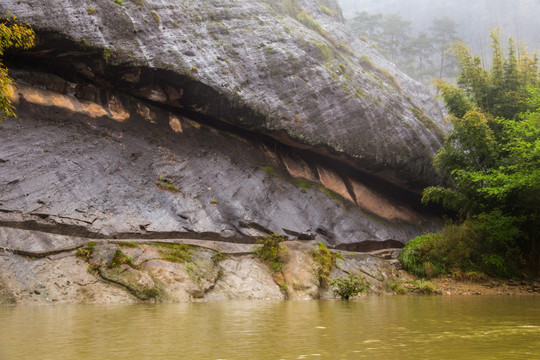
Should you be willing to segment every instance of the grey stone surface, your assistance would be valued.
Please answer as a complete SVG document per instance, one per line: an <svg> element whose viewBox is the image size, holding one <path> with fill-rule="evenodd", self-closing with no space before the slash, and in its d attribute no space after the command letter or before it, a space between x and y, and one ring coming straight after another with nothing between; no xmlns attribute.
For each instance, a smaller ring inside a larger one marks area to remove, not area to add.
<svg viewBox="0 0 540 360"><path fill-rule="evenodd" d="M168 255L177 248L166 246L158 242L142 244L112 244L105 241L100 241L95 244L88 257L70 251L38 259L0 251L0 305L22 304L87 303L185 302L239 300L309 300L322 298L333 299L332 288L319 283L317 276L318 265L313 259L312 254L316 244L294 241L284 243L289 250L284 259L282 270L276 273L254 253L230 255L224 255L215 250L196 247L182 249L190 255L182 261L173 261ZM370 255L342 252L342 257L330 274L329 281L352 274L368 282L370 294L381 294L388 291L388 284L405 278L390 262ZM113 259L119 255L129 261L115 265Z"/></svg>
<svg viewBox="0 0 540 360"><path fill-rule="evenodd" d="M369 251L399 246L417 235L438 228L439 221L419 206L417 192L421 186L436 180L431 165L432 156L441 143L443 112L426 89L398 71L369 45L351 35L334 0L215 0L209 1L125 0L123 6L110 0L28 1L2 0L0 12L10 11L38 32L36 48L8 54L7 61L18 84L12 95L19 117L0 122L0 303L195 301L226 299L264 299L332 297L330 289L318 289L309 249L294 245L281 275L273 274L252 252L256 237L272 231L312 247L317 240L341 249ZM378 292L385 281L395 276L389 263L366 255L345 260L342 268L334 271L332 277L353 273L372 278ZM198 247L193 261L185 265L165 260L157 245L128 246L110 243L114 240L190 242ZM98 249L87 262L75 256L74 249L95 240ZM107 267L119 248L136 264ZM218 249L231 256L217 263L212 257ZM332 15L322 10L322 4L332 10Z"/></svg>
<svg viewBox="0 0 540 360"><path fill-rule="evenodd" d="M268 134L289 144L346 161L356 167L404 187L415 189L435 179L431 164L432 155L441 144L443 112L426 89L403 74L367 43L353 36L343 19L336 1L306 0L222 0L181 2L166 0L124 1L123 6L109 0L73 0L60 2L49 0L4 0L0 5L1 13L9 10L22 21L30 23L39 33L38 46L26 56L74 79L80 78L108 87L115 87L155 102L188 109L234 125ZM322 4L333 11L332 16L321 9Z"/></svg>
<svg viewBox="0 0 540 360"><path fill-rule="evenodd" d="M322 182L299 180L291 177L281 159L280 150L274 149L272 144L255 136L240 136L227 130L220 130L156 108L128 96L113 92L105 93L107 101L91 102L20 82L17 92L18 118L7 120L0 124L2 143L0 147L0 225L57 234L100 239L106 238L149 239L187 238L236 242L254 242L253 237L268 232L306 235L332 245L367 242L374 244L390 240L403 243L418 234L437 225L431 216L419 213L409 221L378 216L376 208L367 211L348 200L322 186ZM24 242L23 238L12 240L8 233L0 233L2 243L26 247L34 241ZM47 75L41 86L46 87L61 81ZM394 198L393 203L409 207L402 199ZM346 192L348 188L342 185L335 191ZM332 177L349 179L336 172ZM49 247L57 240L49 239ZM58 237L58 247L64 240Z"/></svg>

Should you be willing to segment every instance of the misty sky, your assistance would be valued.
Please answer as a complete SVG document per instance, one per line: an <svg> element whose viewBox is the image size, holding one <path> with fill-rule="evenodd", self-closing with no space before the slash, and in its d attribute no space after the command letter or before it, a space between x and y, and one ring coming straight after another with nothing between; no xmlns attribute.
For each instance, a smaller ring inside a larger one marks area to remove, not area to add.
<svg viewBox="0 0 540 360"><path fill-rule="evenodd" d="M460 36L472 49L477 56L482 52L487 52L489 29L501 26L504 40L509 36L526 42L531 52L540 48L540 0L339 0L346 18L352 18L356 11L367 11L371 13L398 13L404 18L413 22L415 30L427 31L433 18L447 16L456 21L459 25Z"/></svg>

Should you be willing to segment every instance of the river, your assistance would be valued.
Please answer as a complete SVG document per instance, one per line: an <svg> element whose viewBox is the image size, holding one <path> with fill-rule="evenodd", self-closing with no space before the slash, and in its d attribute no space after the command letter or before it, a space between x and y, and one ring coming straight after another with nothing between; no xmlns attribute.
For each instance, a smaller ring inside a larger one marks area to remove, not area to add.
<svg viewBox="0 0 540 360"><path fill-rule="evenodd" d="M63 360L106 359L383 359L540 359L540 297L374 296L351 302L339 301L273 302L269 301L142 305L73 305L0 307L0 360L45 359Z"/></svg>

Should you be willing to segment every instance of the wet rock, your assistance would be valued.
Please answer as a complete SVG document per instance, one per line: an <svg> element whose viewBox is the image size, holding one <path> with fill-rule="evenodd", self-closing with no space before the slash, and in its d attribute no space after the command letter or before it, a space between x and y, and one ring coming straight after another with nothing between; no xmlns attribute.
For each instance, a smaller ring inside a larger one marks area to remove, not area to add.
<svg viewBox="0 0 540 360"><path fill-rule="evenodd" d="M367 43L354 36L343 20L336 1L323 3L337 10L332 18L320 10L322 2L315 0L296 0L291 2L241 1L222 0L209 4L203 1L179 2L149 0L139 5L127 2L121 6L113 2L84 0L76 5L48 0L29 3L15 0L5 0L0 5L1 13L9 10L22 21L30 23L38 32L38 47L27 53L33 61L39 61L72 77L80 75L96 83L117 87L141 98L179 108L185 108L240 127L267 134L281 141L333 158L345 160L356 167L404 187L417 189L435 178L430 160L443 139L443 112L423 86L404 75ZM126 112L114 102L96 113L111 112L121 122ZM150 14L156 14L161 20L157 25ZM95 15L87 14L87 7L93 7ZM307 16L315 27L301 20Z"/></svg>
<svg viewBox="0 0 540 360"><path fill-rule="evenodd" d="M281 271L276 273L253 253L238 254L226 254L214 249L196 246L187 247L188 256L181 260L178 255L172 258L170 250L179 248L158 242L113 244L105 242L96 242L90 256L68 252L65 257L52 259L46 258L34 260L10 253L0 256L0 304L17 303L21 304L76 303L184 302L225 300L278 299L308 300L321 298L334 299L332 288L319 282L316 264L311 256L316 244L294 241L286 244L289 250ZM405 279L390 263L371 255L343 253L344 258L331 271L329 281L351 274L365 280L369 285L369 293L383 293L388 290L387 283ZM203 240L199 240L199 245L205 244Z"/></svg>
<svg viewBox="0 0 540 360"><path fill-rule="evenodd" d="M314 239L333 244L396 242L402 244L421 232L438 228L433 216L415 212L418 221L410 222L366 214L352 202L348 202L319 183L313 182L301 187L282 166L276 152L272 152L262 139L249 139L178 117L182 132L177 132L178 124L171 125L169 112L147 105L153 123L138 113L140 102L135 99L116 94L131 117L120 122L111 114L104 117L93 117L79 99L19 83L19 95L18 119L2 122L0 128L4 136L0 156L16 160L1 163L0 182L9 185L0 187L0 225L39 231L27 242L3 229L5 236L0 238L7 247L38 250L32 244L50 249L80 244L78 239L68 244L62 235L96 238L133 238L175 237L244 242L268 232L282 233L286 229L301 239ZM317 167L317 160L307 159L303 161ZM414 204L401 203L412 211ZM12 185L13 177L21 180ZM381 249L371 245L368 250ZM347 191L343 186L334 190ZM317 229L316 234L308 229Z"/></svg>
<svg viewBox="0 0 540 360"><path fill-rule="evenodd" d="M256 300L283 300L284 296L280 290L279 286L274 282L272 273L267 265L262 263L253 256L237 258L228 258L220 263L222 274L211 291L204 297L208 300L239 300L243 299Z"/></svg>

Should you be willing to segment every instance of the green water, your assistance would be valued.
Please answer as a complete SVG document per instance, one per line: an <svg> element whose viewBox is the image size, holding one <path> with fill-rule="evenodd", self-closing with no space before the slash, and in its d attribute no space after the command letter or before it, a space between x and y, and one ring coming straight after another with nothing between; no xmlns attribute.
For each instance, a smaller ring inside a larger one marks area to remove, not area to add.
<svg viewBox="0 0 540 360"><path fill-rule="evenodd" d="M540 359L540 297L507 297L383 296L366 298L356 302L328 301L288 302L230 302L171 305L119 305L109 306L83 305L0 308L0 359L71 359L327 359Z"/></svg>

